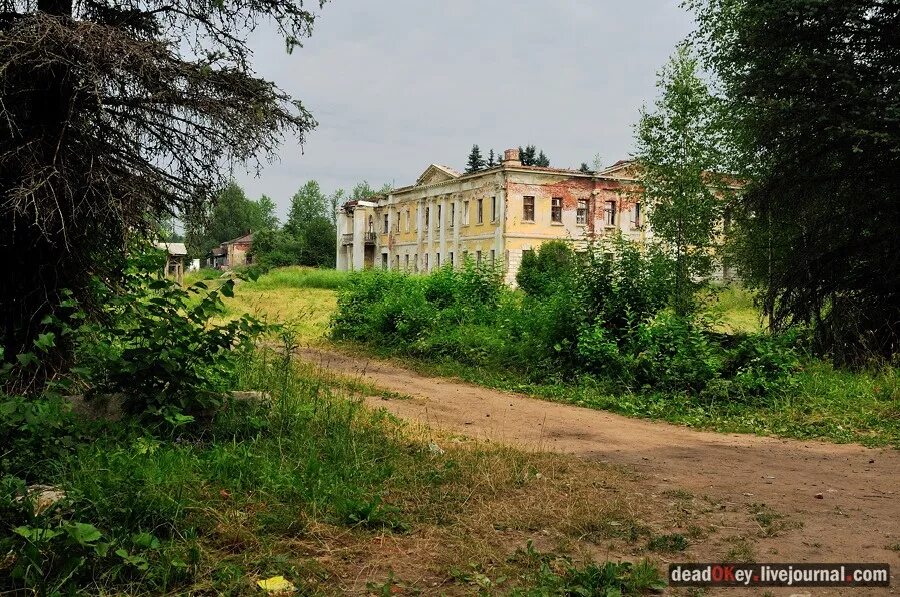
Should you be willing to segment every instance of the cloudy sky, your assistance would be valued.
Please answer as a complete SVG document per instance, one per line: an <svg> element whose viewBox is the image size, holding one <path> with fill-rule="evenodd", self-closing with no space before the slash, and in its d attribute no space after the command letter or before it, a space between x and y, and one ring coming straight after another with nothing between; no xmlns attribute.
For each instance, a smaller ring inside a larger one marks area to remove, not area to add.
<svg viewBox="0 0 900 597"><path fill-rule="evenodd" d="M283 41L269 29L258 30L252 38L257 72L301 100L319 122L302 149L291 141L280 149L281 160L264 168L258 177L238 172L235 176L251 196L271 195L284 215L291 195L307 180L316 179L327 193L366 180L375 188L388 181L396 187L411 183L432 161L462 169L473 142L485 152L532 143L545 150L554 166L575 167L599 154L604 165L628 156L633 147L633 127L641 106L655 99L656 73L693 26L690 15L674 0L383 0L332 0L322 10L311 39L288 56Z"/></svg>

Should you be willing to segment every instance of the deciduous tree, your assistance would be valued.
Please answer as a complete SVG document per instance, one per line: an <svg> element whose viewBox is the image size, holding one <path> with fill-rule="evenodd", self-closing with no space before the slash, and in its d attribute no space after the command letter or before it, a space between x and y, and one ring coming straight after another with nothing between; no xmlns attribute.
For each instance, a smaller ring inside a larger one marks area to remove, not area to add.
<svg viewBox="0 0 900 597"><path fill-rule="evenodd" d="M686 46L681 46L665 68L660 73L658 86L661 91L653 112L643 111L637 130L637 156L643 169L642 183L644 203L649 209L648 216L656 236L667 242L674 253L676 265L674 306L677 314L684 315L691 310L695 281L704 279L710 272L715 233L724 205L724 187L717 173L722 171L722 129L716 117L715 102L697 72L697 60Z"/></svg>

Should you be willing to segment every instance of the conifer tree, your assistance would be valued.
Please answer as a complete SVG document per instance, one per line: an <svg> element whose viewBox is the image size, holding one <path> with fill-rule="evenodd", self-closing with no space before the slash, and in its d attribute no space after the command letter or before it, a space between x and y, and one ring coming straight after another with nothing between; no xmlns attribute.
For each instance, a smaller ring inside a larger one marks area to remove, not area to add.
<svg viewBox="0 0 900 597"><path fill-rule="evenodd" d="M467 167L465 173L470 174L479 171L485 168L485 161L482 156L478 145L474 144L468 158Z"/></svg>

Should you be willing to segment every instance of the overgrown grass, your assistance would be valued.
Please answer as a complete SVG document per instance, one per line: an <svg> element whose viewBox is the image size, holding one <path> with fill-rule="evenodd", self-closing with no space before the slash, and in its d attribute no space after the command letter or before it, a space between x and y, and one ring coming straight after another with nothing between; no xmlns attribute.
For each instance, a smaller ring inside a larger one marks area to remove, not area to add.
<svg viewBox="0 0 900 597"><path fill-rule="evenodd" d="M640 592L658 581L654 565L611 567L588 562L571 543L585 536L584 528L605 529L628 512L629 528L642 528L661 506L634 499L625 475L611 469L554 455L528 454L505 448L457 444L442 436L427 436L363 405L358 394L345 394L346 384L266 350L249 359L241 369L240 388L262 392L253 399L233 402L198 431L162 437L126 423L106 424L88 434L94 441L78 444L71 458L57 460L42 471L40 481L64 490L67 498L36 516L4 486L2 548L16 555L3 561L4 571L22 565L28 580L11 575L0 581L0 591L28 586L43 594L56 588L103 593L252 593L258 579L284 575L305 594L336 594L363 588L358 585L373 579L395 586L399 577L445 582L452 569L476 569L503 593L543 586L618 586L628 593ZM533 535L569 537L550 557L516 559L509 556ZM412 557L388 560L370 553L376 537L409 544ZM623 546L641 539L600 534L597 538ZM81 543L62 543L70 536L53 532L78 528ZM548 558L567 563L558 573L543 569ZM509 542L495 542L497 523L505 525ZM481 579L457 578L458 587L477 587ZM421 550L436 539L438 546L424 563Z"/></svg>
<svg viewBox="0 0 900 597"><path fill-rule="evenodd" d="M613 285L608 280L623 282L631 272L580 271L575 286L557 282L548 295L536 296L511 292L492 274L468 267L456 272L445 267L427 276L412 277L393 272L365 272L352 277L352 285L340 292L332 328L333 339L365 344L364 350L398 358L430 373L455 376L494 388L517 391L552 400L707 429L900 447L900 380L893 368L858 372L838 370L808 354L802 336L730 331L735 327L748 327L752 303L748 292L725 288L711 317L677 318L645 290ZM638 318L630 304L642 305L646 313ZM637 257L633 269L640 275L643 266ZM732 324L721 324L730 311ZM598 316L590 310L603 308Z"/></svg>
<svg viewBox="0 0 900 597"><path fill-rule="evenodd" d="M287 288L312 288L336 290L345 286L350 276L349 272L330 269L323 269L298 266L290 266L273 269L262 275L256 280L248 283L248 288L255 290L269 290Z"/></svg>
<svg viewBox="0 0 900 597"><path fill-rule="evenodd" d="M756 305L751 292L737 284L730 284L722 286L714 286L705 303L704 307L707 312L715 315L720 322L720 329L725 332L758 332L764 329L765 319Z"/></svg>

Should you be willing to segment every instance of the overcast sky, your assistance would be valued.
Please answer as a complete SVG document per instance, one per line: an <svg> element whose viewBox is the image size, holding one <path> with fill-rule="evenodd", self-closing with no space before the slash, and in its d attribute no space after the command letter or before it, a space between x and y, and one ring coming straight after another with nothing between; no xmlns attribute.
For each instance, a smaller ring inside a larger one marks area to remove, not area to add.
<svg viewBox="0 0 900 597"><path fill-rule="evenodd" d="M293 141L281 146L280 161L265 167L259 177L235 173L250 197L271 195L283 216L292 194L307 180L316 179L327 193L366 180L375 188L388 181L396 187L412 183L430 163L442 163L462 170L473 142L486 152L533 143L546 152L553 166L576 167L600 154L604 165L628 156L633 148L633 128L641 106L654 101L656 73L692 28L692 19L676 0L392 0L332 0L322 10L311 38L288 56L283 41L269 29L261 29L252 36L257 74L273 81L305 104L319 122L302 149Z"/></svg>

